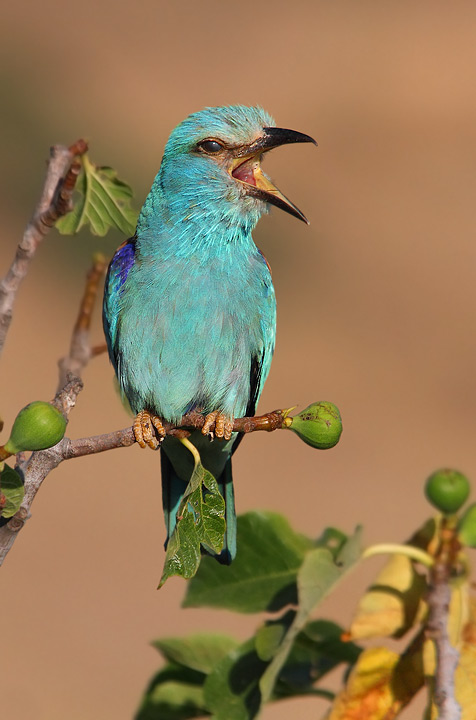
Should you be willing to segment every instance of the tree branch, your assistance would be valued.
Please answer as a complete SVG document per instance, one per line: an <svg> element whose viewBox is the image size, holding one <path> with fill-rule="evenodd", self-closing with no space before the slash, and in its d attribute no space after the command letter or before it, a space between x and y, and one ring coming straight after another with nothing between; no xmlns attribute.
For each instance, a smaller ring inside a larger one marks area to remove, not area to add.
<svg viewBox="0 0 476 720"><path fill-rule="evenodd" d="M448 629L449 621L449 609L451 597L450 579L452 571L456 565L456 559L459 546L455 530L448 526L448 520L443 520L442 541L429 576L429 587L427 598L429 613L426 625L427 637L434 641L436 653L436 663L434 681L434 698L438 711L438 720L459 720L461 716L461 709L455 697L454 674L459 662L459 652L451 643Z"/></svg>
<svg viewBox="0 0 476 720"><path fill-rule="evenodd" d="M29 516L30 507L43 481L51 471L57 467L63 460L63 447L65 438L60 443L49 449L32 453L28 459L17 456L18 463L16 469L23 476L25 488L25 495L20 509L7 524L0 528L0 566L8 553ZM82 382L78 377L70 376L64 388L58 392L54 399L53 403L67 418L75 405L77 397L83 386Z"/></svg>
<svg viewBox="0 0 476 720"><path fill-rule="evenodd" d="M62 453L62 461L86 455L94 454L122 447L129 447L136 442L132 426L109 433L73 440L64 437ZM286 415L286 410L276 410L261 416L246 417L234 419L233 432L247 433L257 431L272 431L283 428L283 421ZM163 426L167 435L182 437L190 434L190 429L202 429L206 417L197 413L190 413L182 418L178 426L164 421Z"/></svg>
<svg viewBox="0 0 476 720"><path fill-rule="evenodd" d="M78 156L85 153L87 149L87 145L83 140L79 140L69 148L62 146L53 146L50 151L50 158L41 198L31 220L27 226L12 263L7 273L0 283L0 354L3 349L7 334L11 323L15 298L21 283L28 271L31 262L40 243L58 218L66 214L72 207L72 196L78 174L80 170L80 163L74 159Z"/></svg>
<svg viewBox="0 0 476 720"><path fill-rule="evenodd" d="M93 264L87 276L86 287L81 302L76 322L73 331L68 356L63 357L59 362L59 377L58 390L63 386L69 373L79 376L91 358L99 353L91 347L89 340L89 334L91 321L99 284L107 266L106 258L101 254L97 254L94 258Z"/></svg>
<svg viewBox="0 0 476 720"><path fill-rule="evenodd" d="M30 507L44 479L63 461L87 455L94 454L122 447L129 447L136 442L132 426L110 433L73 440L65 437L54 447L33 453L27 461L23 459L15 468L23 475L25 486L25 496L20 509L8 523L0 528L0 566L29 516ZM261 416L236 418L233 425L233 431L245 433L257 431L273 431L284 427L283 421L287 414L287 410L276 410ZM83 386L79 377L69 373L66 384L55 396L53 404L67 417L75 405L77 397ZM206 417L198 413L190 413L182 418L179 426L164 422L165 434L182 437L190 434L190 429L199 429L203 427Z"/></svg>

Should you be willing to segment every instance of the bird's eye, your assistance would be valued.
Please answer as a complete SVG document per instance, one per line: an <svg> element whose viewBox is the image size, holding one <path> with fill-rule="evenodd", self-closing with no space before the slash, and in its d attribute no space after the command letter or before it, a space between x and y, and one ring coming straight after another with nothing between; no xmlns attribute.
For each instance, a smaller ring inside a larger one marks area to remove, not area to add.
<svg viewBox="0 0 476 720"><path fill-rule="evenodd" d="M215 154L219 152L223 149L223 145L219 142L215 140L204 140L198 144L198 147L205 152L211 154Z"/></svg>

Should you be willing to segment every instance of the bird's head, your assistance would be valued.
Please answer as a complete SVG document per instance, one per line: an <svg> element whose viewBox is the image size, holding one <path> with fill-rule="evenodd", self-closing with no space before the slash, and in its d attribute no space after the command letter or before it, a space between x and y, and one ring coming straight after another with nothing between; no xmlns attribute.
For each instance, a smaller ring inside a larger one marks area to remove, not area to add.
<svg viewBox="0 0 476 720"><path fill-rule="evenodd" d="M273 119L260 107L227 106L215 108L207 108L188 117L173 131L166 146L160 171L157 179L171 209L187 214L191 212L196 216L217 212L230 221L248 218L253 226L261 214L267 210L267 204L273 204L307 223L305 216L291 201L286 198L263 171L261 165L263 155L270 150L284 144L310 142L316 144L310 136L291 130L276 127Z"/></svg>

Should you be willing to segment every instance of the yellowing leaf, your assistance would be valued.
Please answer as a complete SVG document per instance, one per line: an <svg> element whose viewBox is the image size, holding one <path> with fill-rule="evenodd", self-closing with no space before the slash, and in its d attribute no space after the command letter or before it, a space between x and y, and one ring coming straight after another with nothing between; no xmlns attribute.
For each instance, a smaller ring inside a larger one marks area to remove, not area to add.
<svg viewBox="0 0 476 720"><path fill-rule="evenodd" d="M424 644L423 651L423 663L425 676L428 678L434 677L436 666L436 652L435 645L432 639L427 639Z"/></svg>
<svg viewBox="0 0 476 720"><path fill-rule="evenodd" d="M119 179L115 170L109 167L99 167L91 163L87 155L83 155L81 159L82 169L77 181L73 210L56 222L56 227L61 234L71 235L80 231L82 227L88 225L91 232L99 236L104 236L110 228L115 228L126 235L131 236L134 232L137 219L137 212L131 207L132 190L129 185Z"/></svg>
<svg viewBox="0 0 476 720"><path fill-rule="evenodd" d="M451 594L448 629L451 643L457 647L463 642L463 635L466 631L471 618L470 614L471 610L470 606L469 583L466 579L462 581L459 579L451 584Z"/></svg>
<svg viewBox="0 0 476 720"><path fill-rule="evenodd" d="M476 602L474 598L471 598L469 605L470 618L464 628L462 635L463 643L460 649L460 659L455 674L455 696L461 707L462 711L461 720L474 720L476 717Z"/></svg>
<svg viewBox="0 0 476 720"><path fill-rule="evenodd" d="M460 660L455 673L455 696L461 707L462 711L461 720L474 720L476 717L476 644L471 644L465 643L461 651Z"/></svg>
<svg viewBox="0 0 476 720"><path fill-rule="evenodd" d="M469 595L469 582L460 582L452 587L449 615L449 629L450 641L457 649L460 655L454 678L454 688L455 697L461 707L461 720L474 720L476 716L476 600ZM434 678L437 660L436 646L432 640L427 640L424 645L423 660L425 674L429 680L430 698L425 720L436 720L438 716L438 710L434 700Z"/></svg>
<svg viewBox="0 0 476 720"><path fill-rule="evenodd" d="M376 580L360 600L357 611L350 628L350 638L357 639L381 636L401 636L420 619L424 609L423 597L426 590L426 582L423 576L416 571L411 560L407 556L395 554L390 559L377 576Z"/></svg>
<svg viewBox="0 0 476 720"><path fill-rule="evenodd" d="M374 648L366 650L360 655L356 665L350 674L346 688L336 697L331 711L326 720L393 720L405 705L409 703L424 682L421 656L422 638L418 635L402 657L386 648Z"/></svg>
<svg viewBox="0 0 476 720"><path fill-rule="evenodd" d="M476 628L476 622L474 618L476 614L474 608L475 604L474 599L470 600L469 591L469 582L458 580L452 584L449 612L448 631L451 644L460 651L466 638L473 632L472 628ZM435 673L436 664L437 660L435 646L433 640L429 639L425 642L423 656L425 676L432 677ZM474 629L474 641L476 644L476 629Z"/></svg>

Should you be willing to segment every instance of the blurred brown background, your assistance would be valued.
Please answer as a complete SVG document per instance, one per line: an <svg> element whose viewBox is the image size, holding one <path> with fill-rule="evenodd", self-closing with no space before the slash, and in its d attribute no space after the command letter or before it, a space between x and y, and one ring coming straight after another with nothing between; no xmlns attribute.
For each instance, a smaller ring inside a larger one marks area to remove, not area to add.
<svg viewBox="0 0 476 720"><path fill-rule="evenodd" d="M278 339L274 364L259 408L265 410L327 398L340 406L346 430L337 449L315 452L286 432L248 437L235 458L237 509L267 508L285 512L298 530L316 535L329 523L350 531L362 521L367 542L402 540L431 513L421 492L425 477L439 465L454 465L476 479L475 274L476 6L473 2L326 2L221 3L216 0L175 4L154 0L137 3L45 0L40 4L20 0L3 7L0 26L2 272L7 266L40 190L49 145L88 137L93 161L114 166L134 187L139 207L156 173L168 132L189 113L205 106L233 103L261 104L284 126L314 135L320 146L284 148L267 159L267 169L282 190L310 217L310 228L277 210L261 222L254 237L272 264L278 300ZM65 464L48 478L34 505L33 515L1 570L1 704L4 717L41 720L131 718L148 679L158 667L158 656L147 644L155 637L214 627L245 637L256 624L255 618L179 608L185 585L178 579L155 591L164 558L158 457L137 447ZM66 349L91 253L98 248L110 254L122 238L64 238L51 233L21 291L1 370L1 413L8 427L19 407L34 399L50 399L56 386L56 360ZM102 356L85 371L86 386L67 432L76 437L124 427L128 421L113 390L111 366ZM358 595L379 564L371 560L346 583L322 612L346 625ZM265 719L285 718L291 710L302 718L318 718L326 704L314 699L267 708ZM93 340L103 338L98 316ZM407 718L421 715L414 707Z"/></svg>

